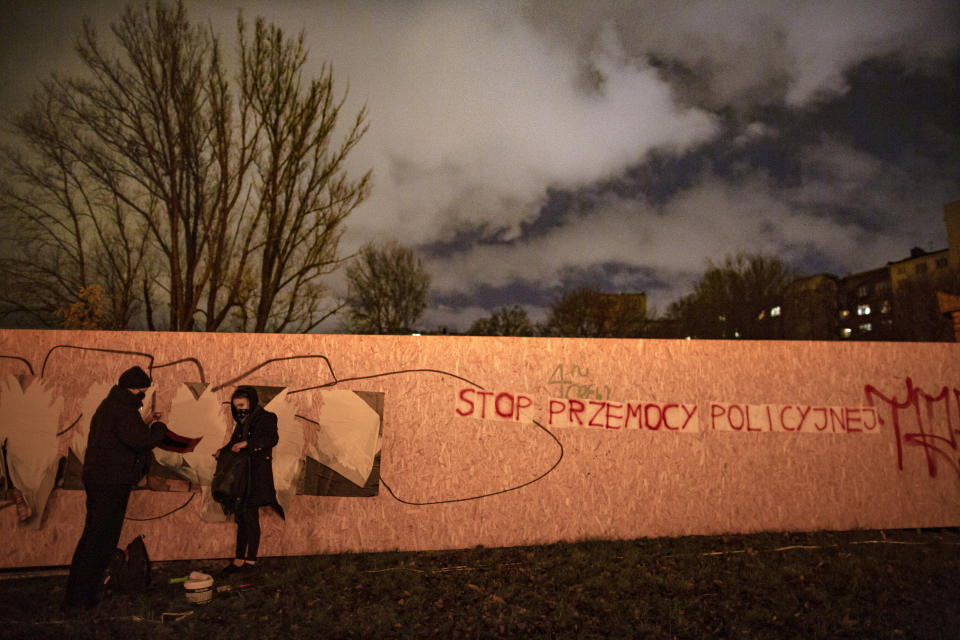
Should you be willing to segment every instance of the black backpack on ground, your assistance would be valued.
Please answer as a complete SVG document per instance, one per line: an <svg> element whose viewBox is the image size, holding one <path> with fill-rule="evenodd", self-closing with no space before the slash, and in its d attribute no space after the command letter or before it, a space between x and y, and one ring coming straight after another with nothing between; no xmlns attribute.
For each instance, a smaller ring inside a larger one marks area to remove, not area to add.
<svg viewBox="0 0 960 640"><path fill-rule="evenodd" d="M106 574L105 583L108 587L127 593L134 593L143 591L149 588L151 564L142 534L135 538L127 545L125 550L117 548L113 552Z"/></svg>

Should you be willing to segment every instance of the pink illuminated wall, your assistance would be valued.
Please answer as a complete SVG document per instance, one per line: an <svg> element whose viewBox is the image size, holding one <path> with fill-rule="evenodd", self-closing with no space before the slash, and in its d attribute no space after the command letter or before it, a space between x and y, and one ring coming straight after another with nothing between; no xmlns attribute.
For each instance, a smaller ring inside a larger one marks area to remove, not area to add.
<svg viewBox="0 0 960 640"><path fill-rule="evenodd" d="M398 336L272 335L0 331L0 439L8 438L8 459L36 484L34 501L43 498L44 469L66 453L96 390L109 387L123 369L136 364L153 369L157 409L168 412L184 383L199 383L225 400L237 383L282 387L288 393L296 449L323 448L329 441L318 419L318 393L331 389L383 393L379 494L373 497L292 496L286 522L265 513L262 555L291 555L349 551L408 550L521 545L591 538L612 539L754 531L960 526L960 345L948 344L590 340ZM154 559L228 557L232 551L234 526L204 514L202 495L190 484L170 491L135 491L121 543L143 532ZM83 524L83 491L54 488L39 520L20 524L13 506L0 510L0 567L67 564ZM170 427L184 435L227 436L228 423L199 425L183 419Z"/></svg>

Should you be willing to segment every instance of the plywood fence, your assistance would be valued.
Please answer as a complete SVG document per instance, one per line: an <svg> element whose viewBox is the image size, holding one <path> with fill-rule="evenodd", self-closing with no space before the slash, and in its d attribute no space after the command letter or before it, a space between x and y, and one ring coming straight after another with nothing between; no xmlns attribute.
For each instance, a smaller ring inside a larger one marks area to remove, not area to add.
<svg viewBox="0 0 960 640"><path fill-rule="evenodd" d="M157 408L164 412L185 382L218 389L224 400L239 382L297 389L295 412L309 431L313 388L383 393L380 491L375 497L293 496L285 522L265 513L261 555L295 555L352 551L411 550L520 545L566 541L757 531L960 526L960 345L821 342L749 342L324 335L269 335L123 332L5 331L0 333L0 438L8 438L8 462L23 465L25 456L53 462L66 455L73 426L91 406L81 406L93 385L109 385L128 366L153 367ZM121 543L143 532L155 560L227 557L232 553L234 525L201 518L202 501L189 492L143 490L131 497ZM12 506L0 510L0 567L67 564L83 525L83 491L52 489L40 520L24 527ZM184 422L170 427L187 436L194 427ZM25 428L36 445L23 449Z"/></svg>

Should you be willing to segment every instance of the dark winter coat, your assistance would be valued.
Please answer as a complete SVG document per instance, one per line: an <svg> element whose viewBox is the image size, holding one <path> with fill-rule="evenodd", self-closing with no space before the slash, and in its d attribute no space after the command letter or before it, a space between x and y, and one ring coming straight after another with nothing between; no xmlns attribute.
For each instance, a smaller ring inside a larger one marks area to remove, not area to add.
<svg viewBox="0 0 960 640"><path fill-rule="evenodd" d="M276 415L259 406L256 390L251 387L238 387L231 400L231 411L236 422L230 440L224 448L228 448L237 442L246 441L248 446L243 451L248 451L250 455L250 480L246 497L243 502L245 506L272 506L282 518L283 510L277 501L272 466L272 450L279 440ZM244 418L240 416L233 405L232 400L241 395L250 399L250 414Z"/></svg>
<svg viewBox="0 0 960 640"><path fill-rule="evenodd" d="M146 474L151 450L162 442L166 431L166 426L158 421L148 426L140 416L141 399L128 389L114 386L98 407L91 420L82 475L84 484L134 485Z"/></svg>

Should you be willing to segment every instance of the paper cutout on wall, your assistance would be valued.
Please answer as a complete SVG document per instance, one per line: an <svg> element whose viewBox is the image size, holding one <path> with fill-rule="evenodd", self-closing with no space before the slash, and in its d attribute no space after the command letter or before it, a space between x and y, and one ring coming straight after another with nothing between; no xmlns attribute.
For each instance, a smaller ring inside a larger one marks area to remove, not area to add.
<svg viewBox="0 0 960 640"><path fill-rule="evenodd" d="M225 426L229 420L226 407L219 398L204 385L186 383L177 389L166 421L177 432L187 436L201 439L192 452L178 453L156 449L154 455L159 464L174 471L193 485L201 487L201 514L203 519L211 521L226 521L225 516L217 503L212 500L209 488L216 466L214 454L224 443L227 437Z"/></svg>
<svg viewBox="0 0 960 640"><path fill-rule="evenodd" d="M7 469L9 473L9 480L25 502L21 507L21 513L25 515L29 510L29 517L20 519L21 525L31 529L39 529L42 523L44 510L55 483L60 456L57 441L57 430L64 401L38 379L31 377L23 379L23 384L16 376L6 376L0 383L0 443L5 443Z"/></svg>
<svg viewBox="0 0 960 640"><path fill-rule="evenodd" d="M379 397L379 412L354 391L314 391L317 419L299 415L297 405L299 397L291 397L285 387L254 386L268 400L263 407L277 415L279 441L273 452L273 472L278 501L287 510L294 495L299 492L317 495L376 495L380 476L372 477L378 452L382 417L382 393L361 393L365 396ZM233 427L226 392L219 394L194 383L185 383L176 392L166 421L170 427L183 436L200 439L193 452L179 453L158 449L153 452L158 463L201 489L201 516L207 521L222 521L226 519L218 503L213 500L209 488L216 466L214 454L226 442ZM339 474L361 488L373 483L374 488L363 493L339 491L337 482L316 483L304 482L306 454L313 460L307 466L312 475L325 473L318 466L327 467L326 475Z"/></svg>
<svg viewBox="0 0 960 640"><path fill-rule="evenodd" d="M278 501L285 510L289 510L291 500L296 491L296 480L301 468L303 454L304 426L296 417L297 412L293 400L289 398L287 391L283 390L265 404L265 408L277 415L279 443L273 449L273 475ZM257 388L258 394L261 388Z"/></svg>
<svg viewBox="0 0 960 640"><path fill-rule="evenodd" d="M330 468L360 487L365 485L373 469L376 456L379 450L379 439L381 427L381 416L356 393L349 391L327 391L320 394L317 420L319 427L315 439L305 453L318 462Z"/></svg>

